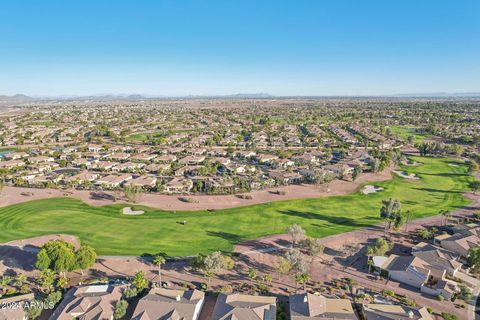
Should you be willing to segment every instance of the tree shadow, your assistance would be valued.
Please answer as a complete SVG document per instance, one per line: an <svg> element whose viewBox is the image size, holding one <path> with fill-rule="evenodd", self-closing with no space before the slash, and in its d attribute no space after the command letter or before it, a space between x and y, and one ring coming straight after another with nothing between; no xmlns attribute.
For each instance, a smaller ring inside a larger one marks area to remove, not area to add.
<svg viewBox="0 0 480 320"><path fill-rule="evenodd" d="M444 190L429 188L414 188L414 189L422 191L432 192L441 193L450 193L457 194L462 193L464 192L458 191L448 190Z"/></svg>
<svg viewBox="0 0 480 320"><path fill-rule="evenodd" d="M38 247L32 246L26 250L16 246L2 245L0 248L0 260L6 267L16 269L21 269L25 271L31 271L35 270L36 252L38 251ZM37 250L33 250L34 247Z"/></svg>
<svg viewBox="0 0 480 320"><path fill-rule="evenodd" d="M207 229L206 234L209 236L220 238L221 238L228 241L231 244L236 244L241 242L244 240L243 237L240 236L236 234L224 232L212 231L208 231Z"/></svg>
<svg viewBox="0 0 480 320"><path fill-rule="evenodd" d="M444 177L465 177L469 176L467 174L455 173L422 173L418 173L421 175L435 176Z"/></svg>
<svg viewBox="0 0 480 320"><path fill-rule="evenodd" d="M365 222L360 222L356 219L345 217L321 214L321 213L306 212L295 210L284 210L282 211L278 211L282 214L306 219L321 220L325 221L329 223L334 224L344 225L358 227L364 227L371 226L371 223ZM369 220L373 220L377 221L377 219L371 217L367 217L363 219ZM324 226L319 226L320 227L326 227Z"/></svg>
<svg viewBox="0 0 480 320"><path fill-rule="evenodd" d="M116 199L114 196L104 192L90 192L90 199L93 200L106 200L115 201Z"/></svg>

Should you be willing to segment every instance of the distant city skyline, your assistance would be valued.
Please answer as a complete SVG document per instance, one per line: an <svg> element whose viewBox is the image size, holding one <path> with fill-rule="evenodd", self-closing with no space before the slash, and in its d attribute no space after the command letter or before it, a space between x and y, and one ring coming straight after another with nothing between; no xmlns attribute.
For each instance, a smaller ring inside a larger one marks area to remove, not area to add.
<svg viewBox="0 0 480 320"><path fill-rule="evenodd" d="M277 96L372 96L429 93L459 93L480 92L480 21L477 16L480 11L480 2L473 0L449 1L445 0L363 1L219 1L120 1L100 2L88 0L76 3L60 1L3 1L0 5L0 95L24 94L31 96L75 96L105 94L136 94L164 96L252 94L262 92Z"/></svg>

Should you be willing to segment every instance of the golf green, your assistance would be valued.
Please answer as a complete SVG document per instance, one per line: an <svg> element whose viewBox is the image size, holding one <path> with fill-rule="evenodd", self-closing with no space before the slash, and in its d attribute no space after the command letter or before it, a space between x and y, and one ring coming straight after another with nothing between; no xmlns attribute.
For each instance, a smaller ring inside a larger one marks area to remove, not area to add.
<svg viewBox="0 0 480 320"><path fill-rule="evenodd" d="M380 192L367 195L357 192L347 195L309 199L289 200L209 212L205 211L169 212L135 205L135 210L144 210L146 214L139 216L125 216L120 212L124 205L112 205L100 207L92 207L78 200L69 198L59 198L32 201L0 208L0 242L50 234L71 234L79 237L83 243L91 245L102 255L140 255L144 253L164 252L173 256L183 256L216 250L231 250L235 243L262 236L284 232L286 227L294 223L300 224L310 236L322 237L372 225L380 222L379 213L382 200L392 197L401 200L403 210L410 210L415 218L435 215L441 210L453 210L468 204L468 200L463 197L462 192L468 190L468 183L473 179L466 174L467 167L458 161L458 166L449 166L455 160L423 157L413 157L414 161L423 165L401 168L409 173L415 173L420 179L416 180L406 179L396 176L391 180L372 184L385 188Z"/></svg>

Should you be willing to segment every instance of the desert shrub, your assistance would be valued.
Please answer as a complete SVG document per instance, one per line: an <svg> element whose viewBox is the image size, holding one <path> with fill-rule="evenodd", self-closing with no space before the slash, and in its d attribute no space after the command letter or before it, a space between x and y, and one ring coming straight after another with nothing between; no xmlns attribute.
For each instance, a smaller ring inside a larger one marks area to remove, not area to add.
<svg viewBox="0 0 480 320"><path fill-rule="evenodd" d="M458 320L458 317L457 316L446 312L442 312L441 315L444 320Z"/></svg>
<svg viewBox="0 0 480 320"><path fill-rule="evenodd" d="M226 294L230 294L233 293L233 287L230 285L224 285L226 286L222 286L218 291L220 293Z"/></svg>

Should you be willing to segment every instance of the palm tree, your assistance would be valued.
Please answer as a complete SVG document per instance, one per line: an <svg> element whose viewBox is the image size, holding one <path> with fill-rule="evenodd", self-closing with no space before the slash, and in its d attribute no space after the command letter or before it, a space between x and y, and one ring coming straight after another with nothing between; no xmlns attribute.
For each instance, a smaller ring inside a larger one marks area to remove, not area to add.
<svg viewBox="0 0 480 320"><path fill-rule="evenodd" d="M15 285L19 287L20 287L26 282L27 278L24 274L18 274L15 279Z"/></svg>
<svg viewBox="0 0 480 320"><path fill-rule="evenodd" d="M406 215L405 230L406 233L408 230L408 224L410 221L412 212L409 210L407 210Z"/></svg>
<svg viewBox="0 0 480 320"><path fill-rule="evenodd" d="M390 198L390 199L382 201L382 206L380 210L380 217L384 220L385 236L387 235L387 230L391 229L391 224L401 212L401 205L399 200L394 199Z"/></svg>
<svg viewBox="0 0 480 320"><path fill-rule="evenodd" d="M0 278L0 286L2 289L2 291L6 291L6 287L11 283L13 279L9 276L5 276L5 275Z"/></svg>
<svg viewBox="0 0 480 320"><path fill-rule="evenodd" d="M162 286L161 271L161 266L166 263L165 254L161 253L155 255L152 263L158 267L158 274L160 286Z"/></svg>
<svg viewBox="0 0 480 320"><path fill-rule="evenodd" d="M447 224L448 220L448 216L449 212L446 210L440 210L439 213L440 214L442 215L441 224L443 226Z"/></svg>

